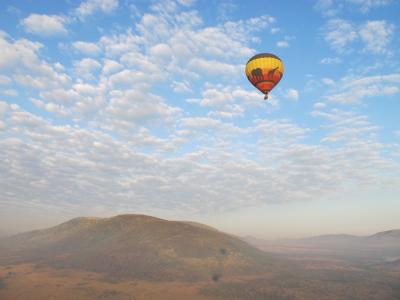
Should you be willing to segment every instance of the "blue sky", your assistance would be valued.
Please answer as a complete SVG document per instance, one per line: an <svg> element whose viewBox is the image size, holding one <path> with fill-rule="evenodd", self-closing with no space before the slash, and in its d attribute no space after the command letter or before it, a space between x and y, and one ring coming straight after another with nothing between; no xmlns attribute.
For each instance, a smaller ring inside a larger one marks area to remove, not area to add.
<svg viewBox="0 0 400 300"><path fill-rule="evenodd" d="M0 10L0 231L17 231L46 226L80 215L108 216L123 213L144 213L166 218L198 220L231 232L266 237L284 237L341 232L364 234L400 226L396 212L400 211L400 144L400 73L399 2L388 0L239 1L172 0L166 1L88 0L84 1L1 1ZM263 101L263 95L251 86L244 73L244 66L252 55L264 52L274 53L284 61L285 72L280 84L271 92L269 101Z"/></svg>

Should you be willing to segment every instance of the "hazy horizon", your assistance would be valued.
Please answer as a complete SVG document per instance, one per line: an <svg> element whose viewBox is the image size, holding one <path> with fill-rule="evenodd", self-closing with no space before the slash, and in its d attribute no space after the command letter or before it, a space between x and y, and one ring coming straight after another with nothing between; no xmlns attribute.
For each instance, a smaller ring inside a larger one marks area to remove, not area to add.
<svg viewBox="0 0 400 300"><path fill-rule="evenodd" d="M137 212L129 211L116 214L90 215L83 214L66 217L43 218L42 220L29 219L24 218L25 220L17 219L13 216L13 226L7 227L4 222L0 230L0 234L10 235L38 229L44 229L55 226L74 218L83 217L95 217L106 218L113 217L120 214L143 214L168 220L187 221L193 221L205 224L213 227L224 232L243 237L249 236L261 239L280 239L303 238L321 235L338 234L346 234L360 236L368 236L379 232L396 229L400 229L398 222L398 215L395 210L389 215L384 211L378 212L376 210L374 215L364 214L360 214L356 224L352 214L346 216L340 215L342 212L338 211L334 214L330 211L313 218L308 214L304 213L296 217L293 213L281 212L288 208L287 204L283 207L280 206L272 207L272 212L268 215L269 219L265 220L265 211L260 212L258 208L249 209L245 212L226 214L221 218L221 215L207 218L195 217L188 219L183 216L175 218L165 215L157 215L144 212ZM245 215L250 215L253 219L253 223L241 223L237 220L242 220ZM326 223L328 217L332 222L339 218L344 224L337 225L336 222ZM367 226L363 225L373 217L375 222ZM310 209L311 203L300 209ZM320 219L325 219L325 223L321 224ZM21 226L19 230L16 229L18 225ZM299 204L295 208L299 209Z"/></svg>
<svg viewBox="0 0 400 300"><path fill-rule="evenodd" d="M0 10L0 232L13 233L52 226L79 216L111 216L128 213L144 214L172 220L197 221L240 236L250 235L260 238L291 238L338 233L364 235L400 228L400 100L400 1L380 1L282 1L259 5L260 1L236 1L172 0L150 1L87 0L49 2L44 1L1 1ZM258 53L273 53L283 60L285 71L281 81L271 92L268 101L249 83L244 71L248 59Z"/></svg>

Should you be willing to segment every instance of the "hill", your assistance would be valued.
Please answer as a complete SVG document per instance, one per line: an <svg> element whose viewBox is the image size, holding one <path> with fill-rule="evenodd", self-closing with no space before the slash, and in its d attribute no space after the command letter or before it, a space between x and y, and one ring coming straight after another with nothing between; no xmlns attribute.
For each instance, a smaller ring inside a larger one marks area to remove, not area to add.
<svg viewBox="0 0 400 300"><path fill-rule="evenodd" d="M315 236L307 238L297 239L275 240L265 240L250 238L248 237L244 238L247 242L262 250L267 251L270 253L283 254L286 258L301 257L304 259L318 256L324 259L328 257L347 261L348 262L356 262L363 265L374 264L393 260L399 257L400 249L400 230L396 229L376 233L371 235L361 236L342 234L336 234Z"/></svg>
<svg viewBox="0 0 400 300"><path fill-rule="evenodd" d="M308 238L302 239L303 241L314 242L332 242L336 243L345 242L356 242L354 243L370 242L374 239L400 239L400 229L396 229L392 230L389 230L376 233L371 235L365 236L360 236L345 234L332 234L315 236Z"/></svg>
<svg viewBox="0 0 400 300"><path fill-rule="evenodd" d="M199 223L170 221L142 215L121 215L110 218L77 218L51 228L20 234L0 240L0 299L83 299L87 300L106 299L124 300L129 299L192 299L196 300L239 299L303 299L314 300L322 298L326 300L347 299L365 300L372 299L392 300L400 299L398 257L390 256L384 263L362 264L344 261L324 250L332 250L330 245L315 248L294 246L296 250L292 256L281 252L271 255L260 251L235 237ZM352 252L360 254L364 249L357 247ZM334 241L334 235L327 238Z"/></svg>
<svg viewBox="0 0 400 300"><path fill-rule="evenodd" d="M266 272L276 264L276 260L265 253L232 236L198 224L191 224L187 222L170 221L143 215L121 215L111 218L77 218L51 228L43 230L37 230L2 239L0 249L0 264L32 263L59 268L72 268L105 273L111 278L139 278L149 280L197 280L211 278L217 280L222 273L239 274Z"/></svg>
<svg viewBox="0 0 400 300"><path fill-rule="evenodd" d="M400 239L400 229L393 229L395 230L390 230L376 233L376 234L369 236L372 238L396 238Z"/></svg>

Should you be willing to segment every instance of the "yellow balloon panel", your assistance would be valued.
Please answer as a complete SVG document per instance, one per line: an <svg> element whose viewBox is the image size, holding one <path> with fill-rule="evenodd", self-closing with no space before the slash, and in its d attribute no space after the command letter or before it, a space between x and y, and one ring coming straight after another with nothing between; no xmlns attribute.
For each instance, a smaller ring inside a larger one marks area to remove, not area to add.
<svg viewBox="0 0 400 300"><path fill-rule="evenodd" d="M273 69L278 68L278 69L282 74L284 71L284 67L282 61L278 59L271 57L262 57L260 58L254 59L249 61L246 66L246 75L249 76L251 75L251 71L258 68L265 69Z"/></svg>
<svg viewBox="0 0 400 300"><path fill-rule="evenodd" d="M280 58L272 54L264 53L253 56L248 62L245 69L246 75L249 80L253 85L267 96L268 94L281 79L283 75L284 70L284 66Z"/></svg>

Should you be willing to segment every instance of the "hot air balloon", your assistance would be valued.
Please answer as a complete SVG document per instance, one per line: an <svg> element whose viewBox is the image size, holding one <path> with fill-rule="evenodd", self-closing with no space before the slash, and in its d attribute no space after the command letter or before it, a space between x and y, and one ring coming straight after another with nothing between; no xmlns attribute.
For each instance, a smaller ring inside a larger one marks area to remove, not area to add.
<svg viewBox="0 0 400 300"><path fill-rule="evenodd" d="M253 85L265 95L264 100L268 99L268 93L278 84L282 77L284 71L284 67L283 63L280 58L273 54L267 53L262 53L256 55L249 59L246 65L245 71L248 79L251 83Z"/></svg>

